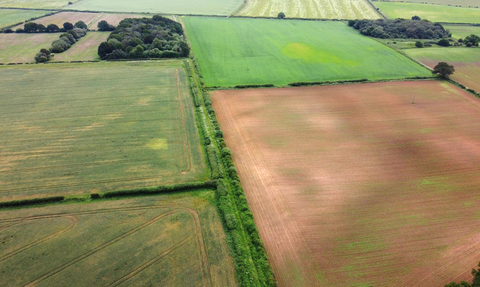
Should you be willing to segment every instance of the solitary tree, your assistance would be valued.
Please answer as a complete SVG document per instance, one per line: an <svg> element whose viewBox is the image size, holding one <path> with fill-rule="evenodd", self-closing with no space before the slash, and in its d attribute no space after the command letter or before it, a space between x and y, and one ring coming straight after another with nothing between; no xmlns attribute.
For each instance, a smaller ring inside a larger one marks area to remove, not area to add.
<svg viewBox="0 0 480 287"><path fill-rule="evenodd" d="M446 47L450 46L450 44L448 40L446 39L442 39L440 40L436 43L440 46L442 46Z"/></svg>
<svg viewBox="0 0 480 287"><path fill-rule="evenodd" d="M75 23L74 26L75 28L88 29L88 28L85 22L81 21L79 21Z"/></svg>
<svg viewBox="0 0 480 287"><path fill-rule="evenodd" d="M416 41L415 46L418 48L423 48L424 47L424 43L421 41Z"/></svg>
<svg viewBox="0 0 480 287"><path fill-rule="evenodd" d="M453 74L455 71L454 67L445 62L439 62L434 68L432 72L433 74L437 74L441 77L445 79L449 78L449 76Z"/></svg>
<svg viewBox="0 0 480 287"><path fill-rule="evenodd" d="M57 25L53 24L49 24L46 28L46 31L51 33L53 32L57 32L59 31L59 27Z"/></svg>
<svg viewBox="0 0 480 287"><path fill-rule="evenodd" d="M278 12L278 18L280 19L284 19L285 17L285 16L284 12L280 12L279 14Z"/></svg>
<svg viewBox="0 0 480 287"><path fill-rule="evenodd" d="M418 16L416 15L411 18L413 20L420 20L422 19Z"/></svg>
<svg viewBox="0 0 480 287"><path fill-rule="evenodd" d="M65 30L66 31L72 30L74 28L73 24L72 24L69 22L65 22L63 25L63 27Z"/></svg>

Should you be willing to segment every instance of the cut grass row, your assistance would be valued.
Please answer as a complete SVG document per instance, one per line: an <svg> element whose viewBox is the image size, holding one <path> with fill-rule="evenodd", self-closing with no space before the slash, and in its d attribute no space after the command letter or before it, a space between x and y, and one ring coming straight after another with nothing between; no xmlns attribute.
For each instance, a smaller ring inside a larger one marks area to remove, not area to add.
<svg viewBox="0 0 480 287"><path fill-rule="evenodd" d="M314 22L310 21L253 19L233 19L186 17L184 21L191 44L199 63L207 87L219 86L224 87L253 84L264 84L285 85L292 82L309 81L329 81L350 80L366 78L370 80L400 78L430 75L429 71L392 50L369 38L363 36L343 23L337 22Z"/></svg>

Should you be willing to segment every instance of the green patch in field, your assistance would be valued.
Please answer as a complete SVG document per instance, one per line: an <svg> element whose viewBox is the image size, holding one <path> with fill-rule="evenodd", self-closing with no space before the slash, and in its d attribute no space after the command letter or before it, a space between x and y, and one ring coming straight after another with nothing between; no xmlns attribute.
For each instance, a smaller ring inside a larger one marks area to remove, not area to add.
<svg viewBox="0 0 480 287"><path fill-rule="evenodd" d="M37 18L55 11L42 11L23 10L7 9L0 9L0 28L16 24L22 22L27 21L32 18Z"/></svg>
<svg viewBox="0 0 480 287"><path fill-rule="evenodd" d="M409 19L416 15L424 19L434 22L459 23L480 23L480 9L468 8L464 8L445 6L425 4L397 3L391 2L375 2L376 6L391 19L400 18Z"/></svg>
<svg viewBox="0 0 480 287"><path fill-rule="evenodd" d="M388 79L432 75L429 71L391 49L367 37L363 36L343 23L339 22L287 21L259 19L237 19L186 17L184 21L193 50L198 60L203 77L207 86L220 86L225 87L243 84L268 84L283 85L294 82L305 81L331 81L361 79Z"/></svg>
<svg viewBox="0 0 480 287"><path fill-rule="evenodd" d="M443 25L444 28L449 30L452 34L452 37L458 39L463 39L467 36L474 34L480 36L480 26L476 26L458 25Z"/></svg>
<svg viewBox="0 0 480 287"><path fill-rule="evenodd" d="M43 9L54 9L63 7L68 5L69 2L75 2L77 1L53 0L0 0L0 7L13 8L23 8L36 9L34 8Z"/></svg>

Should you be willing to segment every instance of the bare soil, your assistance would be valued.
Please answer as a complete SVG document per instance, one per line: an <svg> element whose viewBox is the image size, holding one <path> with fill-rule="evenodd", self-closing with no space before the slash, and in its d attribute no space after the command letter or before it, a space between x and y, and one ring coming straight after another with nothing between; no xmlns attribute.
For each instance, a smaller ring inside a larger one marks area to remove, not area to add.
<svg viewBox="0 0 480 287"><path fill-rule="evenodd" d="M437 81L418 81L297 88L216 91L211 99L230 148L258 228L280 286L442 286L452 281L471 280L470 270L478 263L480 256L480 194L480 101L452 84Z"/></svg>

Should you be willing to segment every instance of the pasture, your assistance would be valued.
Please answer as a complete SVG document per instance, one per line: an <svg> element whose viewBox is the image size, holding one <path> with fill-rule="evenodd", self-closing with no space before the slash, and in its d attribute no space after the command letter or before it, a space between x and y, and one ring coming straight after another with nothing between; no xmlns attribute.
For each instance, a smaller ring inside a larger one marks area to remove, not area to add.
<svg viewBox="0 0 480 287"><path fill-rule="evenodd" d="M78 205L56 205L44 207L23 209L21 213L16 210L0 211L0 269L3 273L0 277L0 285L5 286L108 286L153 286L236 286L234 265L227 244L225 235L213 201L213 191L198 191L196 192L125 200L107 201Z"/></svg>
<svg viewBox="0 0 480 287"><path fill-rule="evenodd" d="M366 78L371 79L381 79L402 78L410 76L430 76L429 72L424 68L389 48L367 37L362 36L355 30L340 22L327 22L284 20L250 19L233 19L186 17L184 21L192 47L199 64L206 86L220 86L225 87L243 84L267 84L284 85L292 82L305 81L325 81L346 80Z"/></svg>
<svg viewBox="0 0 480 287"><path fill-rule="evenodd" d="M54 12L52 11L40 11L24 10L4 9L0 9L0 28L16 24L20 22L27 21L32 18L40 17L49 13Z"/></svg>
<svg viewBox="0 0 480 287"><path fill-rule="evenodd" d="M432 68L440 62L446 62L455 67L455 73L450 77L453 79L472 89L476 90L478 93L480 90L480 79L478 75L480 74L480 49L476 48L463 48L461 47L457 48L451 47L453 48L432 48L416 49L404 50L405 53L415 59Z"/></svg>
<svg viewBox="0 0 480 287"><path fill-rule="evenodd" d="M106 41L111 32L95 32L89 31L86 36L82 38L69 49L62 53L56 54L51 60L52 62L57 61L85 61L100 60L98 53L98 47L102 42Z"/></svg>
<svg viewBox="0 0 480 287"><path fill-rule="evenodd" d="M479 35L480 37L480 27L478 26L455 25L454 25L443 25L445 29L449 29L452 34L452 37L456 39L460 39L459 38L463 39L467 36L468 36L472 34Z"/></svg>
<svg viewBox="0 0 480 287"><path fill-rule="evenodd" d="M439 5L419 4L384 2L375 2L374 4L385 14L391 19L400 18L410 19L416 15L424 19L426 19L432 22L453 23L480 23L480 9L472 8L462 8Z"/></svg>
<svg viewBox="0 0 480 287"><path fill-rule="evenodd" d="M67 0L0 0L0 7L13 8L17 8L40 9L54 9L63 7L68 5L69 2L75 3L77 0L65 1Z"/></svg>
<svg viewBox="0 0 480 287"><path fill-rule="evenodd" d="M309 18L332 19L377 19L381 17L370 4L365 0L355 0L351 1L343 0L334 1L322 0L315 0L311 1L303 0L289 0L285 1L277 0L253 0L248 2L238 15L244 16L263 17L277 17L279 12L284 12L287 18Z"/></svg>
<svg viewBox="0 0 480 287"><path fill-rule="evenodd" d="M45 33L39 34L2 34L0 36L0 63L31 63L35 62L34 57L42 48L50 48L52 42L58 39L59 34L54 33L50 34Z"/></svg>
<svg viewBox="0 0 480 287"><path fill-rule="evenodd" d="M193 104L186 81L184 70L180 61L142 62L32 65L0 68L0 134L0 201L58 195L79 195L94 192L168 184L206 179L205 160L200 144L193 111Z"/></svg>
<svg viewBox="0 0 480 287"><path fill-rule="evenodd" d="M480 6L477 0L389 0L386 2L393 2L412 3L416 3L433 4L438 5L457 6L469 8L477 8Z"/></svg>
<svg viewBox="0 0 480 287"><path fill-rule="evenodd" d="M227 144L232 151L234 161L271 264L280 286L442 286L452 281L471 280L470 270L477 265L480 254L480 224L479 220L480 196L478 189L480 182L480 104L478 99L449 83L438 81L416 81L299 88L232 90L213 92L212 101Z"/></svg>
<svg viewBox="0 0 480 287"><path fill-rule="evenodd" d="M136 13L155 13L185 15L190 14L213 15L229 15L240 6L243 2L242 0L203 0L199 1L189 0L180 0L176 1L162 0L141 0L133 2L129 0L83 0L68 6L68 9L87 11L115 12Z"/></svg>

